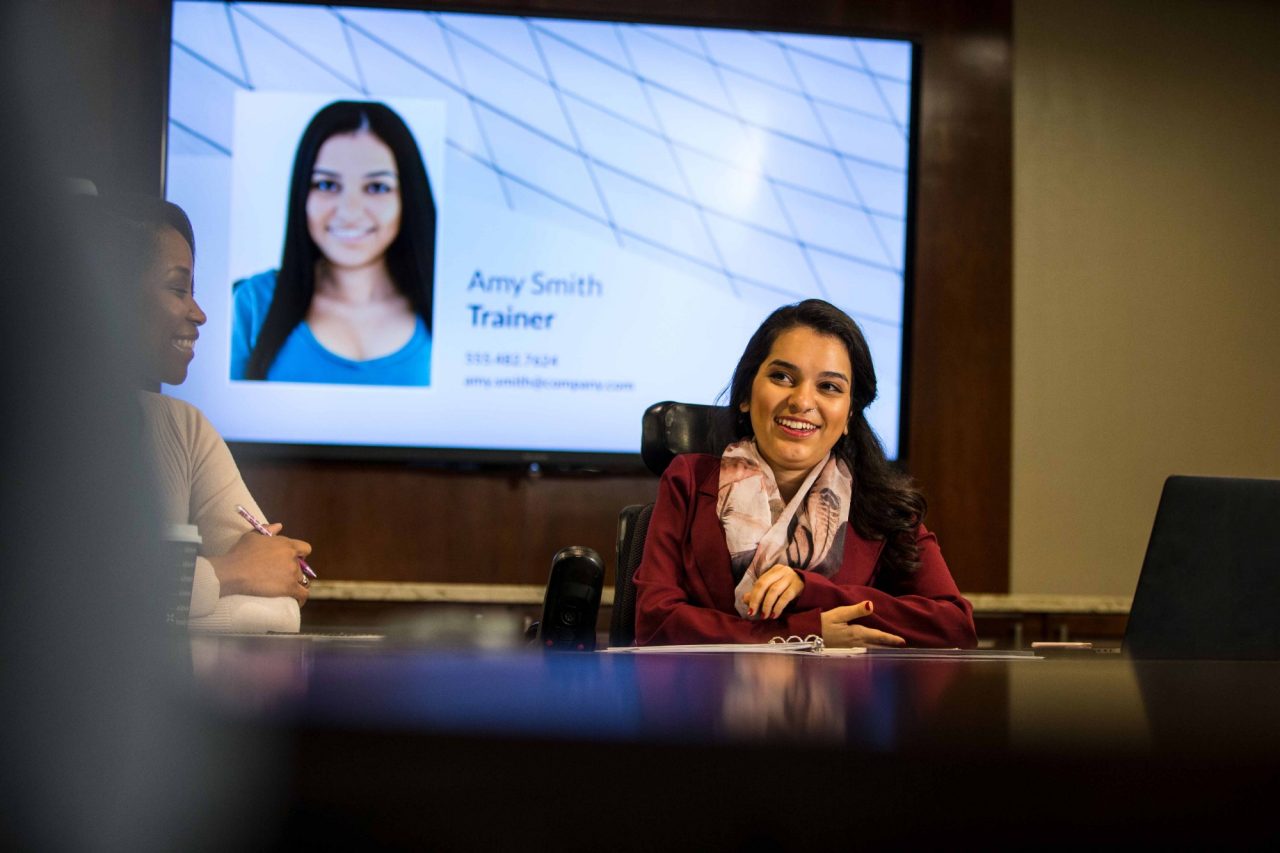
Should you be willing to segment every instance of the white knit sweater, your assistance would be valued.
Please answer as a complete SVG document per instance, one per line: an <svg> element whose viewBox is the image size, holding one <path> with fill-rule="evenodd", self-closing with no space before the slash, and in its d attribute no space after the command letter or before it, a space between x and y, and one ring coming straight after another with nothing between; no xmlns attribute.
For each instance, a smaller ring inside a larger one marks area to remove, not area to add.
<svg viewBox="0 0 1280 853"><path fill-rule="evenodd" d="M248 491L228 448L207 418L196 408L183 401L156 393L141 392L146 437L154 455L164 524L195 524L204 542L197 561L188 622L192 630L231 632L298 632L300 625L299 605L292 597L268 598L244 595L220 596L220 584L206 556L218 556L229 551L250 526L234 510L240 504L266 523L266 518Z"/></svg>

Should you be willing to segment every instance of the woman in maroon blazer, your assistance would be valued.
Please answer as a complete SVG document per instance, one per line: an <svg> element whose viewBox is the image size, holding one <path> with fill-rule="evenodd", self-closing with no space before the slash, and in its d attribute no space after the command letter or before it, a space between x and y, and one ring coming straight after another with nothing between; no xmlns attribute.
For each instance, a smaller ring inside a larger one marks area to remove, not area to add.
<svg viewBox="0 0 1280 853"><path fill-rule="evenodd" d="M729 393L733 440L719 457L693 453L676 458L663 476L637 575L637 643L763 642L775 637L818 635L830 646L896 646L971 647L977 643L969 603L960 595L933 536L922 524L926 501L907 477L891 467L864 414L876 394L876 380L869 349L856 324L843 312L822 300L809 300L776 310L753 335L735 371Z"/></svg>

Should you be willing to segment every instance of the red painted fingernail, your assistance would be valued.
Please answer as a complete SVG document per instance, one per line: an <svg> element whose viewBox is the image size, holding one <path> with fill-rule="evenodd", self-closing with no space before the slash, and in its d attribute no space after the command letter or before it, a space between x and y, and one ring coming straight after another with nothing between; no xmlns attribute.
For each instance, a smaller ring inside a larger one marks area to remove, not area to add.
<svg viewBox="0 0 1280 853"><path fill-rule="evenodd" d="M754 615L754 611L753 607L748 609L748 614L746 615L750 616Z"/></svg>

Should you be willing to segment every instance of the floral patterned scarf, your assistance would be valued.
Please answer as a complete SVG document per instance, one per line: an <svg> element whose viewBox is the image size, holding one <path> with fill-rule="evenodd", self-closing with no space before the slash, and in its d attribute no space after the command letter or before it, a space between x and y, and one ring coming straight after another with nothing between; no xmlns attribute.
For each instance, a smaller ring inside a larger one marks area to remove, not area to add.
<svg viewBox="0 0 1280 853"><path fill-rule="evenodd" d="M843 558L843 541L852 493L852 478L845 463L830 454L810 472L790 502L784 505L773 472L759 453L753 438L731 444L722 454L717 501L717 513L725 532L734 577L740 577L735 589L735 606L740 616L747 617L743 596L751 589L759 575L778 563L830 577L837 571Z"/></svg>

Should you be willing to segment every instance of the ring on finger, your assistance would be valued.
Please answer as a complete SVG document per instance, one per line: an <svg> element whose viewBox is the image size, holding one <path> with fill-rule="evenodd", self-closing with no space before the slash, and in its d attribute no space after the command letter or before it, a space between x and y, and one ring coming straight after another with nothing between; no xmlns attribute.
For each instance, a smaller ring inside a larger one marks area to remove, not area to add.
<svg viewBox="0 0 1280 853"><path fill-rule="evenodd" d="M304 587L309 587L311 581L304 574L300 578L299 583Z"/></svg>

